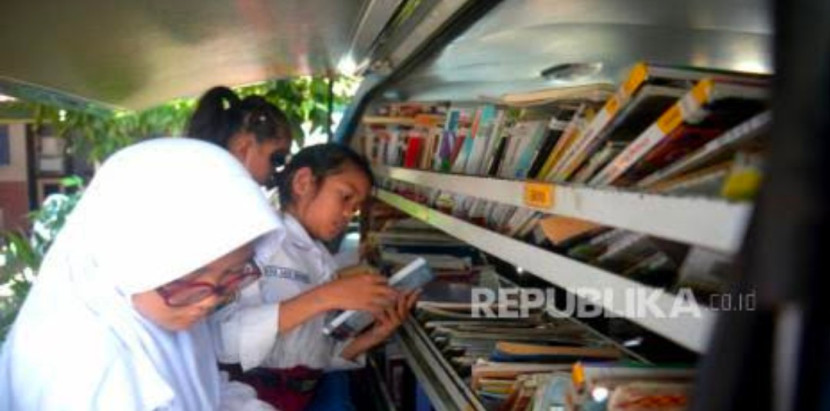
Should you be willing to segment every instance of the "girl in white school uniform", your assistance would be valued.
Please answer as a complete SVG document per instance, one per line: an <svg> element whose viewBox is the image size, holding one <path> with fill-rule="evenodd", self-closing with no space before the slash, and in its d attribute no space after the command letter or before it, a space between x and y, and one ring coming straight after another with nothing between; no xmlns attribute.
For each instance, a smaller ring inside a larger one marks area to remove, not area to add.
<svg viewBox="0 0 830 411"><path fill-rule="evenodd" d="M387 286L384 278L374 273L338 278L336 263L321 241L331 240L345 230L350 219L366 200L372 183L371 172L365 160L347 147L334 144L322 144L304 148L294 156L278 178L281 210L278 214L284 229L267 236L257 247L257 257L264 274L256 284L242 290L239 298L214 316L219 340L219 360L225 363L238 363L244 373L238 378L256 387L260 398L285 411L305 409L311 399L317 381L325 371L355 368L364 366L363 353L387 339L401 323L418 296L414 293L402 294ZM372 328L350 341L339 343L322 333L326 312L337 309L359 309L373 312L377 320Z"/></svg>
<svg viewBox="0 0 830 411"><path fill-rule="evenodd" d="M257 400L253 388L223 379L216 364L215 348L204 317L216 304L239 287L256 280L260 272L252 262L254 240L279 226L261 191L245 169L223 149L197 140L164 138L137 144L112 156L98 172L45 257L38 276L0 353L0 410L239 410L272 409L269 405Z"/></svg>

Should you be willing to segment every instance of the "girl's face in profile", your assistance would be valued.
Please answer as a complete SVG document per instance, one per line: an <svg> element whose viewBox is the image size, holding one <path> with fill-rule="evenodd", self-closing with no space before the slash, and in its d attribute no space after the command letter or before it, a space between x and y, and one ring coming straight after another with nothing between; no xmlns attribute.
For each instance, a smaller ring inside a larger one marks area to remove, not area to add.
<svg viewBox="0 0 830 411"><path fill-rule="evenodd" d="M367 176L355 166L347 165L340 172L326 176L325 178L304 196L302 194L295 196L300 204L298 218L312 237L325 241L333 239L345 230L349 222L365 201L370 191L370 182Z"/></svg>
<svg viewBox="0 0 830 411"><path fill-rule="evenodd" d="M170 305L165 298L165 290L172 289L181 293L181 289L195 283L216 285L235 283L235 278L244 272L253 254L253 248L251 244L247 244L217 259L201 268L157 289L136 294L132 296L133 306L140 314L162 328L172 331L181 331L189 328L209 314L215 306L230 296L236 289L228 289L222 296L212 293L196 302L179 307ZM175 301L175 297L168 294L167 300Z"/></svg>

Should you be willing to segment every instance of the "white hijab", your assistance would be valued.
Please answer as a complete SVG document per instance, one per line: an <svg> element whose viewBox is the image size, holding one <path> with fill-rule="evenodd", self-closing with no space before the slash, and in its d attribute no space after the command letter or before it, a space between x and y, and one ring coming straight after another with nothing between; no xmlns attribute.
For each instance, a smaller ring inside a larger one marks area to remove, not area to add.
<svg viewBox="0 0 830 411"><path fill-rule="evenodd" d="M116 154L100 169L45 258L38 277L0 354L0 409L156 409L207 410L220 408L221 384L210 336L203 320L187 331L171 332L156 326L134 310L129 296L155 288L187 274L276 228L277 220L261 192L242 165L221 148L195 140L164 138L137 144Z"/></svg>

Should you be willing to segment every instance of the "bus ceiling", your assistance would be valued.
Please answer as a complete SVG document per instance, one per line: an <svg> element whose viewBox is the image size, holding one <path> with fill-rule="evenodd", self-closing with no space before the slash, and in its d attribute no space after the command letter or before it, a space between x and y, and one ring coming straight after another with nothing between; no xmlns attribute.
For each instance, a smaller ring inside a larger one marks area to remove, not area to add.
<svg viewBox="0 0 830 411"><path fill-rule="evenodd" d="M184 0L168 1L80 0L69 2L32 2L21 0L4 0L0 6L3 22L0 29L0 94L76 107L94 105L104 108L142 109L178 97L195 96L213 85L243 85L271 79L307 75L327 75L335 72L341 62L367 59L390 22L406 22L423 1L383 0L245 0L223 1Z"/></svg>
<svg viewBox="0 0 830 411"><path fill-rule="evenodd" d="M343 69L366 76L345 123L352 123L369 101L473 99L500 93L601 82L612 82L638 60L767 73L772 73L770 2L754 0L521 0L499 1L451 0L299 0L167 1L85 0L46 3L6 0L0 4L4 22L0 27L0 94L70 105L141 109L178 97L193 97L215 84L239 85L300 75L327 75Z"/></svg>

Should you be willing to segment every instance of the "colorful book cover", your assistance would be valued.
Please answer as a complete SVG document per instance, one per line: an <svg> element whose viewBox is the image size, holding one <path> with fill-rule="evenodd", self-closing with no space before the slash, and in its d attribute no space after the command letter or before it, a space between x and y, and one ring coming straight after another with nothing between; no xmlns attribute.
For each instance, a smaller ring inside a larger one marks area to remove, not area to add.
<svg viewBox="0 0 830 411"><path fill-rule="evenodd" d="M482 163L486 152L490 143L492 132L496 118L497 111L495 106L491 105L486 105L477 109L476 118L470 134L473 138L472 146L465 166L463 172L469 175L476 175L482 167Z"/></svg>
<svg viewBox="0 0 830 411"><path fill-rule="evenodd" d="M769 132L771 126L772 116L770 111L765 111L734 127L727 132L707 143L702 147L670 165L648 176L637 183L637 187L645 188L665 180L693 170L725 158L733 154L739 148L760 144L765 134Z"/></svg>
<svg viewBox="0 0 830 411"><path fill-rule="evenodd" d="M404 158L403 167L408 168L416 168L419 166L423 140L425 140L421 137L410 136L408 139Z"/></svg>
<svg viewBox="0 0 830 411"><path fill-rule="evenodd" d="M754 85L750 86L738 83L728 83L704 78L678 102L660 116L658 120L642 133L624 150L589 182L594 185L624 184L631 184L631 179L620 179L626 172L659 144L666 140L673 141L674 132L684 126L694 126L702 128L709 128L723 132L767 108L768 89L764 87Z"/></svg>
<svg viewBox="0 0 830 411"><path fill-rule="evenodd" d="M524 142L519 147L518 157L515 163L513 177L519 179L525 179L531 167L539 149L543 142L546 132L546 125L544 121L521 122L525 129L521 131L520 139Z"/></svg>
<svg viewBox="0 0 830 411"><path fill-rule="evenodd" d="M568 123L550 154L548 156L537 176L545 181L549 181L549 176L552 176L551 172L558 163L561 157L578 136L577 132L578 130L577 125L587 107L587 103L582 103L577 109L571 117Z"/></svg>

